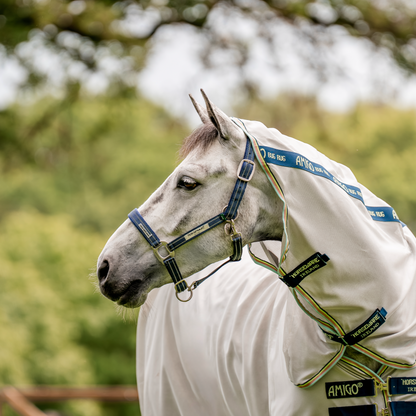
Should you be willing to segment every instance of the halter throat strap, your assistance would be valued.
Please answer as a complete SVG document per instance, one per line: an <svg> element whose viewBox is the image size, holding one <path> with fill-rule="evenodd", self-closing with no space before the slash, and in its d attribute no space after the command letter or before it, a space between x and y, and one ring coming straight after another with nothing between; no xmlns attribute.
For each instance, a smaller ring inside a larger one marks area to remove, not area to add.
<svg viewBox="0 0 416 416"><path fill-rule="evenodd" d="M187 290L191 293L187 301L192 298L193 290L214 273L221 267L230 261L239 261L242 256L242 239L241 234L236 231L234 221L237 217L239 207L248 183L252 179L255 169L254 159L255 155L249 138L247 136L246 147L244 157L237 170L237 179L231 196L228 204L225 208L223 212L183 234L169 243L160 240L158 236L148 224L137 209L135 209L129 213L128 217L152 248L157 259L164 264L174 283L177 298L182 301L177 294ZM233 247L233 255L224 263L207 276L194 282L189 286L181 274L175 258L175 250L197 237L225 222L230 224L230 236Z"/></svg>

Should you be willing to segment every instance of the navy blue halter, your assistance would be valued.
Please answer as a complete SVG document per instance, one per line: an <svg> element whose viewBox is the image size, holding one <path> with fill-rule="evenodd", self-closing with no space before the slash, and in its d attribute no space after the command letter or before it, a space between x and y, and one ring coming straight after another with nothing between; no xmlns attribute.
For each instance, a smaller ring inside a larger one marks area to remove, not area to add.
<svg viewBox="0 0 416 416"><path fill-rule="evenodd" d="M228 204L223 212L185 233L169 243L160 240L157 235L146 222L137 209L132 210L128 217L152 248L157 259L165 265L175 285L176 296L182 301L177 294L187 290L190 292L190 297L184 301L190 300L192 296L192 291L221 267L230 261L240 261L242 254L242 239L241 234L236 231L234 221L237 217L238 213L238 209L244 194L247 184L252 178L255 170L254 157L254 151L248 137L247 139L244 157L237 170L237 180ZM194 282L189 286L181 274L175 259L175 250L195 238L224 222L230 223L230 235L234 250L233 255L224 263L207 276Z"/></svg>

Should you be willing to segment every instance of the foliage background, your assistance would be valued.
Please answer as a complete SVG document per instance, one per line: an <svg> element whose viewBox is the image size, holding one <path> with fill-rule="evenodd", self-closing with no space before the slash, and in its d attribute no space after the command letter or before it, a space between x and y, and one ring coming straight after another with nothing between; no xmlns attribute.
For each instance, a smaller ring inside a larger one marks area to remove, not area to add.
<svg viewBox="0 0 416 416"><path fill-rule="evenodd" d="M0 385L56 384L60 385L135 384L135 319L123 318L111 303L98 293L89 274L95 271L95 261L105 242L131 209L139 205L164 179L175 166L177 148L186 130L162 111L139 99L109 98L77 100L74 104L66 106L46 122L43 116L60 104L47 99L32 106L16 106L0 113L1 173L0 198ZM60 408L72 415L138 414L137 405L107 406L74 402ZM36 127L42 119L42 127Z"/></svg>
<svg viewBox="0 0 416 416"><path fill-rule="evenodd" d="M59 384L64 385L135 384L135 319L123 319L111 303L98 293L89 274L95 270L95 261L107 239L133 207L140 205L174 168L180 143L190 130L186 124L174 120L162 110L141 99L124 94L116 97L82 98L55 111L60 102L47 99L30 106L17 105L0 113L1 176L0 197L0 346L0 385ZM332 158L351 167L360 181L393 206L402 220L416 230L416 197L413 186L416 175L416 119L414 110L400 110L383 106L361 104L347 114L332 114L319 109L313 98L291 94L266 102L254 101L236 110L238 116L261 120L267 125L279 128L282 132L312 144ZM104 406L94 403L73 402L57 407L66 415L139 415L138 405ZM53 110L53 114L46 121L44 116Z"/></svg>
<svg viewBox="0 0 416 416"><path fill-rule="evenodd" d="M401 78L414 82L416 63L416 9L412 0L185 0L111 0L95 1L73 0L1 0L0 5L0 94L6 91L19 98L14 105L0 104L0 385L64 385L135 384L135 321L137 313L125 319L94 287L95 261L105 242L131 209L140 205L175 167L180 142L191 131L187 123L176 119L137 93L139 76L154 57L159 46L180 33L192 38L201 62L189 73L188 60L181 75L173 70L180 54L161 63L173 73L168 90L179 93L175 100L163 100L175 113L187 91L179 91L182 75L193 89L204 87L210 97L232 91L234 115L257 120L308 143L352 169L360 182L393 206L401 219L416 232L416 194L413 189L416 176L416 112L379 104L361 103L341 115L320 109L314 97L292 93L264 97L263 73L252 73L253 62L269 66L271 77L284 87L294 57L300 66L298 84L308 69L315 73L316 85L338 85L348 78L349 54L339 61L336 52L344 38L364 44L376 96L384 103L391 99L389 80L382 67L371 62L371 50L396 64ZM77 416L131 416L141 414L137 405L102 405L90 402L72 402L54 406L61 414ZM195 86L187 77L197 72L206 84ZM15 415L7 406L5 416ZM2 80L7 68L10 77Z"/></svg>

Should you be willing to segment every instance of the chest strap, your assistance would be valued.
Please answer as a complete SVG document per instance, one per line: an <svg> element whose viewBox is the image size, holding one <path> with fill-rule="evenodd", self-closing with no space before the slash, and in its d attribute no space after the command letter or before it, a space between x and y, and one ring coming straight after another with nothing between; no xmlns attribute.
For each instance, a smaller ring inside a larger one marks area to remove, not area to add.
<svg viewBox="0 0 416 416"><path fill-rule="evenodd" d="M379 413L377 404L370 404L368 405L351 406L341 407L332 407L328 409L329 413L329 416L381 416L383 413Z"/></svg>
<svg viewBox="0 0 416 416"><path fill-rule="evenodd" d="M416 377L388 377L387 381L388 395L397 395L416 394Z"/></svg>
<svg viewBox="0 0 416 416"><path fill-rule="evenodd" d="M322 330L330 340L340 343L344 345L353 345L361 341L369 336L377 330L386 320L387 311L382 307L381 310L377 309L369 318L360 325L348 333L343 336L339 336L328 332L322 329Z"/></svg>
<svg viewBox="0 0 416 416"><path fill-rule="evenodd" d="M336 407L332 407L328 409L329 413L329 416L416 416L416 402L409 402L399 401L397 402L389 402L390 409L379 409L377 404L372 404L356 406Z"/></svg>
<svg viewBox="0 0 416 416"><path fill-rule="evenodd" d="M325 383L326 395L328 399L339 399L357 397L376 397L378 390L386 391L388 396L401 395L416 394L416 377L387 377L386 383L377 382L373 379L356 380L343 382L335 382ZM372 404L357 406L333 407L329 409L329 416L416 416L416 402L390 401L390 411L387 409L378 409L376 404Z"/></svg>
<svg viewBox="0 0 416 416"><path fill-rule="evenodd" d="M407 402L399 401L397 402L390 402L391 411L391 415L394 416L415 416L416 414L416 402Z"/></svg>
<svg viewBox="0 0 416 416"><path fill-rule="evenodd" d="M401 395L416 394L416 377L391 377L389 376L384 384L373 379L354 380L350 381L330 382L325 383L326 395L328 399L337 399L359 397L376 397L378 390L386 391L388 396Z"/></svg>

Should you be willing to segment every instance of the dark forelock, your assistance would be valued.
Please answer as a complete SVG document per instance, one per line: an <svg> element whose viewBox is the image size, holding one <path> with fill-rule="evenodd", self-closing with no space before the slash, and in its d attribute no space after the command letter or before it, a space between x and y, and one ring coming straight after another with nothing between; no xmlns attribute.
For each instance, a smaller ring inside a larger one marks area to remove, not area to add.
<svg viewBox="0 0 416 416"><path fill-rule="evenodd" d="M218 135L218 131L212 123L207 123L201 125L192 132L184 141L180 150L180 157L184 158L193 150L198 148L203 151L207 150L215 141Z"/></svg>

